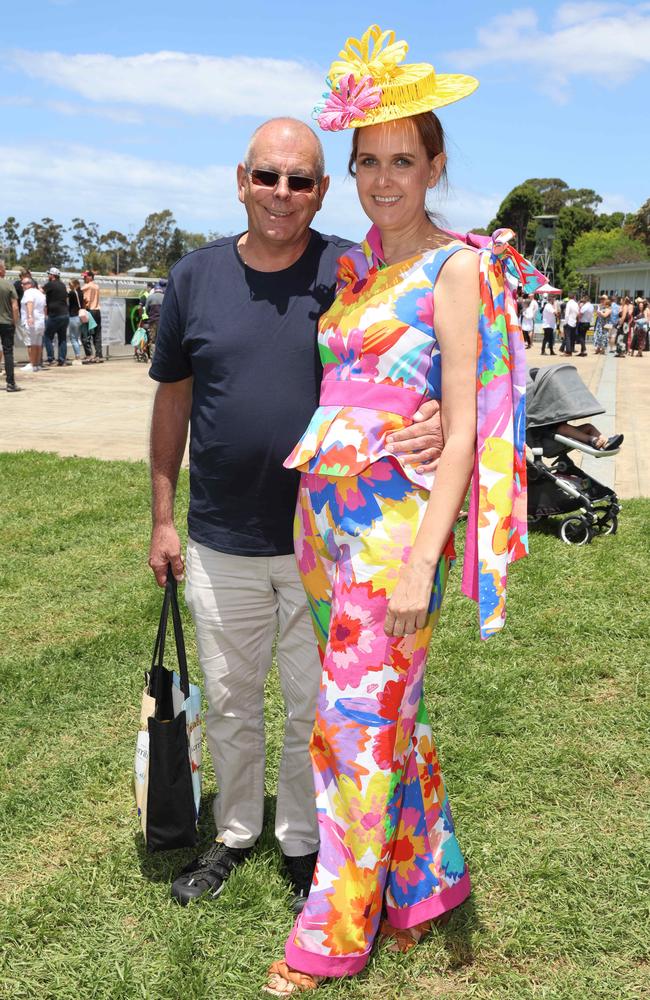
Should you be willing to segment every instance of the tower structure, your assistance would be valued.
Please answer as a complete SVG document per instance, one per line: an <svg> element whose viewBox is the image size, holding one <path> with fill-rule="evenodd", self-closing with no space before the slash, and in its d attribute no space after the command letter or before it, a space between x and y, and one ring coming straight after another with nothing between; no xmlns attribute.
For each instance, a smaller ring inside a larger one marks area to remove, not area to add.
<svg viewBox="0 0 650 1000"><path fill-rule="evenodd" d="M558 215L545 214L532 217L536 227L534 248L531 261L548 279L551 284L555 282L553 244L555 238Z"/></svg>

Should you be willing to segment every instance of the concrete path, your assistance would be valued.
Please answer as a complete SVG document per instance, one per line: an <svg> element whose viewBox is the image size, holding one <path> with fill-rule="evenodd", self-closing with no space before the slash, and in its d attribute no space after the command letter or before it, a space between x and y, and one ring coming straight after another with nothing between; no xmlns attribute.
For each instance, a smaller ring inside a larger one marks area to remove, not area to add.
<svg viewBox="0 0 650 1000"><path fill-rule="evenodd" d="M148 436L155 384L148 376L148 366L134 361L129 349L124 349L121 354L100 365L53 368L29 375L17 368L17 380L24 392L9 395L3 391L4 377L0 375L0 451L36 449L71 455L109 459L147 460ZM592 460L591 472L602 482L613 484L620 497L650 496L650 454L645 435L650 427L650 357L617 359L612 356L595 356L589 346L589 357L572 360L587 385L607 408L607 412L594 421L607 433L620 432L625 433L625 444L615 459ZM563 356L541 357L536 343L527 355L530 366L560 362Z"/></svg>

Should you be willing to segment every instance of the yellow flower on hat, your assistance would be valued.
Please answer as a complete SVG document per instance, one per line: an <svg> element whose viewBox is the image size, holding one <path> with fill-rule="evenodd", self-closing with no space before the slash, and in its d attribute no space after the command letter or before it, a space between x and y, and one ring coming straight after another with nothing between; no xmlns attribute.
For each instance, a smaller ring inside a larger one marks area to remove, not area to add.
<svg viewBox="0 0 650 1000"><path fill-rule="evenodd" d="M374 83L394 76L398 64L403 61L408 51L408 45L404 40L395 42L395 32L391 30L382 31L377 24L369 26L360 39L350 37L339 54L339 58L332 63L328 75L335 85L341 77L352 73L357 80L370 75Z"/></svg>

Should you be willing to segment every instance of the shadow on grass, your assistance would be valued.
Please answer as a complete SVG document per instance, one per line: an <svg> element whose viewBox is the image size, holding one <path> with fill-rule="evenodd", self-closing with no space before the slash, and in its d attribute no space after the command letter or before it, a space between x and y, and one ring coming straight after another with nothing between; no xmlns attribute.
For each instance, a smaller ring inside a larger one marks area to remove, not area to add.
<svg viewBox="0 0 650 1000"><path fill-rule="evenodd" d="M150 852L147 848L141 832L134 834L134 845L143 877L150 882L171 882L178 872L199 854L206 850L215 840L215 831L213 807L214 794L210 793L202 796L196 846L174 850ZM274 831L276 795L266 795L264 805L264 819L262 832L255 846L255 853L279 852L279 848L275 840Z"/></svg>
<svg viewBox="0 0 650 1000"><path fill-rule="evenodd" d="M144 838L141 832L134 834L134 846L139 862L141 873L146 880L154 883L163 882L171 882L177 873L199 853L206 849L214 841L215 833L212 806L214 794L202 795L197 834L197 844L193 847L179 849L150 852L147 848Z"/></svg>
<svg viewBox="0 0 650 1000"><path fill-rule="evenodd" d="M207 849L214 840L215 834L213 807L214 794L210 793L202 797L196 847L168 851L148 852L142 833L134 834L134 844L143 877L151 883L166 882L170 884L179 872L198 854ZM473 935L482 928L474 897L470 896L460 907L452 912L447 923L436 925L435 933L440 937L449 957L451 969L457 970L472 964L474 960ZM280 852L274 833L276 796L266 794L264 805L264 820L262 832L255 846L255 854L270 859L275 853L279 862Z"/></svg>
<svg viewBox="0 0 650 1000"><path fill-rule="evenodd" d="M474 896L470 896L457 910L453 911L450 920L446 925L437 928L437 932L442 939L445 949L449 956L451 970L458 970L474 963L473 935L481 929L480 917L476 907Z"/></svg>

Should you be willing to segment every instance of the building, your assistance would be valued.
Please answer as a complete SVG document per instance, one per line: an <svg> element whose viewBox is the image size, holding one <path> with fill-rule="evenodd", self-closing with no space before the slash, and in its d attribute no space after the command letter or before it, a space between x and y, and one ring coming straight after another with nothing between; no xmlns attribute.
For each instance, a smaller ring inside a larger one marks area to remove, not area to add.
<svg viewBox="0 0 650 1000"><path fill-rule="evenodd" d="M592 300L602 294L623 296L628 295L632 298L639 296L650 299L650 261L642 262L602 265L597 265L581 270L588 284L588 290Z"/></svg>

